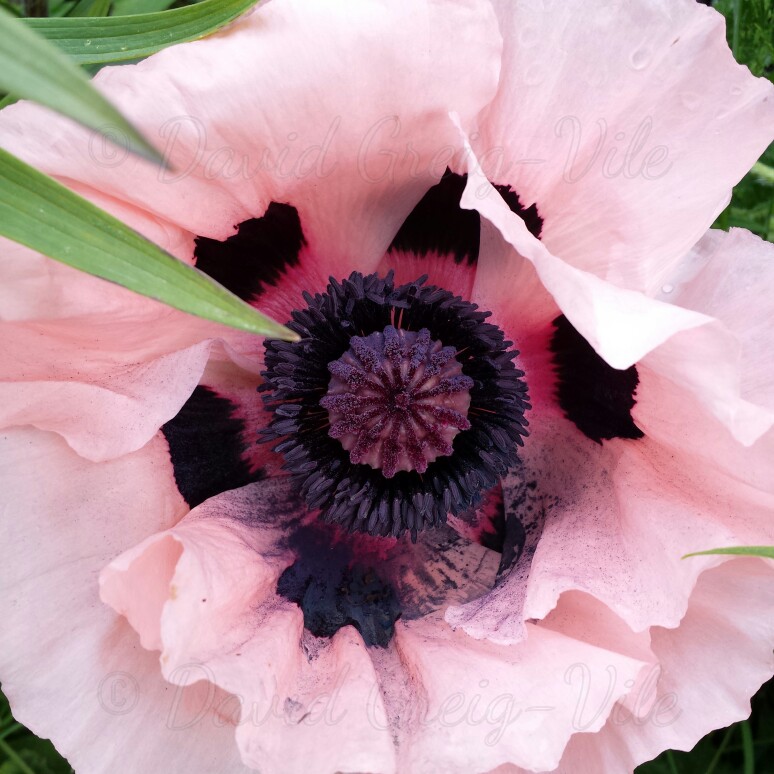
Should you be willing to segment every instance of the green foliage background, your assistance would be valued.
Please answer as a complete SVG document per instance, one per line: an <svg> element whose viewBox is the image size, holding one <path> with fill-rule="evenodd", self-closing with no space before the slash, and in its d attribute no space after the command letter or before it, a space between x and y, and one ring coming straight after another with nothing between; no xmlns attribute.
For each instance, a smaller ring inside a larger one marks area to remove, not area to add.
<svg viewBox="0 0 774 774"><path fill-rule="evenodd" d="M690 752L667 751L653 761L638 768L636 774L774 774L774 679L761 688L752 703L752 713L749 719L708 735ZM774 80L774 0L715 0L714 7L726 16L729 43L738 61L748 66L754 74ZM774 143L763 155L758 165L735 187L731 203L714 225L719 228L744 227L770 241L774 241ZM69 774L72 770L66 761L58 755L49 741L40 739L13 720L6 698L0 692L0 774ZM158 11L188 3L169 0L30 0L0 0L0 5L20 16L52 15L106 16L111 13L124 14ZM723 670L726 665L718 663L718 671Z"/></svg>

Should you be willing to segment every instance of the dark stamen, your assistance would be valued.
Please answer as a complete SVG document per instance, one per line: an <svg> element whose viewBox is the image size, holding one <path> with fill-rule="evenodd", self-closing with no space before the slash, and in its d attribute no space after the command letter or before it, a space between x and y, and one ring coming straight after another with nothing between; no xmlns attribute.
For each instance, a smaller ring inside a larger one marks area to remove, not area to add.
<svg viewBox="0 0 774 774"><path fill-rule="evenodd" d="M332 278L324 294L303 294L308 308L295 310L288 326L300 335L299 343L266 341L265 405L275 416L262 435L266 441L275 441L311 510L320 510L322 518L347 530L397 536L409 530L414 540L420 530L444 523L448 513L460 513L478 504L483 496L517 461L517 451L527 433L524 413L529 407L523 373L514 366L515 351L500 329L486 321L489 313L441 288L425 285L426 277L396 288L391 273L385 278L355 273L341 283Z"/></svg>

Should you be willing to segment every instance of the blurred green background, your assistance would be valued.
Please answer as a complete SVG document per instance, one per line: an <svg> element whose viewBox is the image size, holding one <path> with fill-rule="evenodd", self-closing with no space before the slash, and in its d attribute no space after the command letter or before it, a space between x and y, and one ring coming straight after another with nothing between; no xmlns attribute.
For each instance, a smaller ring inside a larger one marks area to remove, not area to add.
<svg viewBox="0 0 774 774"><path fill-rule="evenodd" d="M691 752L665 752L655 760L638 768L636 774L774 774L774 679L764 686L753 699L751 717L747 720L717 731L702 739ZM748 66L754 74L774 80L774 0L715 0L712 5L726 17L728 40L738 61ZM717 228L744 227L770 241L774 241L774 143L764 154L759 162L734 190L732 201L715 223ZM67 762L57 754L50 742L38 738L14 720L5 697L0 693L0 774L65 774L72 771ZM157 11L189 3L164 0L44 0L0 0L0 5L19 15L37 16L52 15L100 16ZM599 774L620 774L614 771Z"/></svg>

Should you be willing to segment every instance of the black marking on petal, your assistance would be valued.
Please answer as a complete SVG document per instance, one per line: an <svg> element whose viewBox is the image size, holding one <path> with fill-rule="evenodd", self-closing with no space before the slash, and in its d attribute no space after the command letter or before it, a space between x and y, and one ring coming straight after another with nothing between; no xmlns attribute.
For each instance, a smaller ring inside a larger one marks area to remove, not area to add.
<svg viewBox="0 0 774 774"><path fill-rule="evenodd" d="M460 201L467 182L467 174L456 174L447 169L439 182L428 190L400 228L391 245L389 250L409 252L419 256L434 252L440 255L450 255L458 265L464 261L474 266L479 257L481 224L479 212L460 208ZM507 185L494 185L512 211L520 215L533 235L539 238L543 223L535 204L526 209L521 205L518 195Z"/></svg>
<svg viewBox="0 0 774 774"><path fill-rule="evenodd" d="M553 321L555 330L552 336L550 346L558 379L557 394L558 401L566 416L588 437L598 443L611 438L639 439L644 435L634 422L630 413L636 402L634 397L639 380L636 366L623 370L615 369L604 361L563 315Z"/></svg>
<svg viewBox="0 0 774 774"><path fill-rule="evenodd" d="M192 395L174 418L166 423L161 429L168 442L177 487L183 497L191 508L224 491L237 488L261 479L263 475L261 471L251 472L248 463L241 457L246 448L243 441L244 423L235 417L236 407L231 401L205 386L197 386Z"/></svg>
<svg viewBox="0 0 774 774"><path fill-rule="evenodd" d="M533 203L530 207L526 208L521 204L518 194L507 185L496 184L494 187L500 194L508 205L511 211L521 216L531 234L539 239L542 233L543 219L539 214L536 204Z"/></svg>
<svg viewBox="0 0 774 774"><path fill-rule="evenodd" d="M288 269L298 265L301 248L306 244L297 210L290 205L272 202L262 217L245 220L237 226L237 233L223 241L200 236L195 239L196 266L244 300L249 300L260 295L267 286L274 286Z"/></svg>
<svg viewBox="0 0 774 774"><path fill-rule="evenodd" d="M440 181L428 190L403 224L394 239L390 249L422 255L433 252L443 255L452 255L456 263L467 262L472 265L477 261L480 243L480 216L476 211L460 209L459 203L467 181L467 176L454 173L447 169Z"/></svg>
<svg viewBox="0 0 774 774"><path fill-rule="evenodd" d="M502 485L504 509L504 538L502 555L497 577L498 583L513 572L521 573L526 581L545 523L548 511L558 503L556 498L542 493L536 480L525 478L523 468L519 467L505 478Z"/></svg>
<svg viewBox="0 0 774 774"><path fill-rule="evenodd" d="M394 624L401 614L400 605L394 587L382 579L373 567L361 565L348 543L334 540L331 529L319 524L303 527L293 533L290 544L297 556L295 563L285 570L278 581L277 593L298 605L304 613L304 627L317 637L331 637L343 626L351 625L357 628L367 646L387 647L394 633Z"/></svg>

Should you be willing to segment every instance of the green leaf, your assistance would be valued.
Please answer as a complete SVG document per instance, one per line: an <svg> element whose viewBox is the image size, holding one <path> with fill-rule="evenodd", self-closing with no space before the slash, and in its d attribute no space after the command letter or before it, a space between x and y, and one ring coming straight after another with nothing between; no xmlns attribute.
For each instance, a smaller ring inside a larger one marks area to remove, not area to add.
<svg viewBox="0 0 774 774"><path fill-rule="evenodd" d="M194 5L153 13L97 18L68 17L61 18L25 19L25 24L54 43L79 64L101 64L140 59L173 44L197 39L212 33L239 16L255 4L258 0L204 0Z"/></svg>
<svg viewBox="0 0 774 774"><path fill-rule="evenodd" d="M714 549L686 554L683 559L694 556L709 555L739 555L761 557L774 559L774 546L745 546L743 547L733 547Z"/></svg>
<svg viewBox="0 0 774 774"><path fill-rule="evenodd" d="M159 154L90 83L86 75L59 50L33 31L22 21L0 8L0 90L38 102L63 114L90 128L100 131L108 126L113 131L118 130L126 139L128 148L156 162L162 162ZM102 19L82 20L99 23ZM63 20L39 19L45 22Z"/></svg>
<svg viewBox="0 0 774 774"><path fill-rule="evenodd" d="M176 259L119 221L50 178L0 148L0 234L70 266L111 281L188 313L263 336L297 341L297 335L265 316L198 270Z"/></svg>
<svg viewBox="0 0 774 774"><path fill-rule="evenodd" d="M116 0L113 4L114 15L127 15L156 12L165 10L174 4L175 0Z"/></svg>
<svg viewBox="0 0 774 774"><path fill-rule="evenodd" d="M50 741L37 738L30 734L26 734L14 740L13 745L6 743L0 744L0 752L5 753L7 759L0 767L0 774L70 774L72 770L66 760L59 755Z"/></svg>

